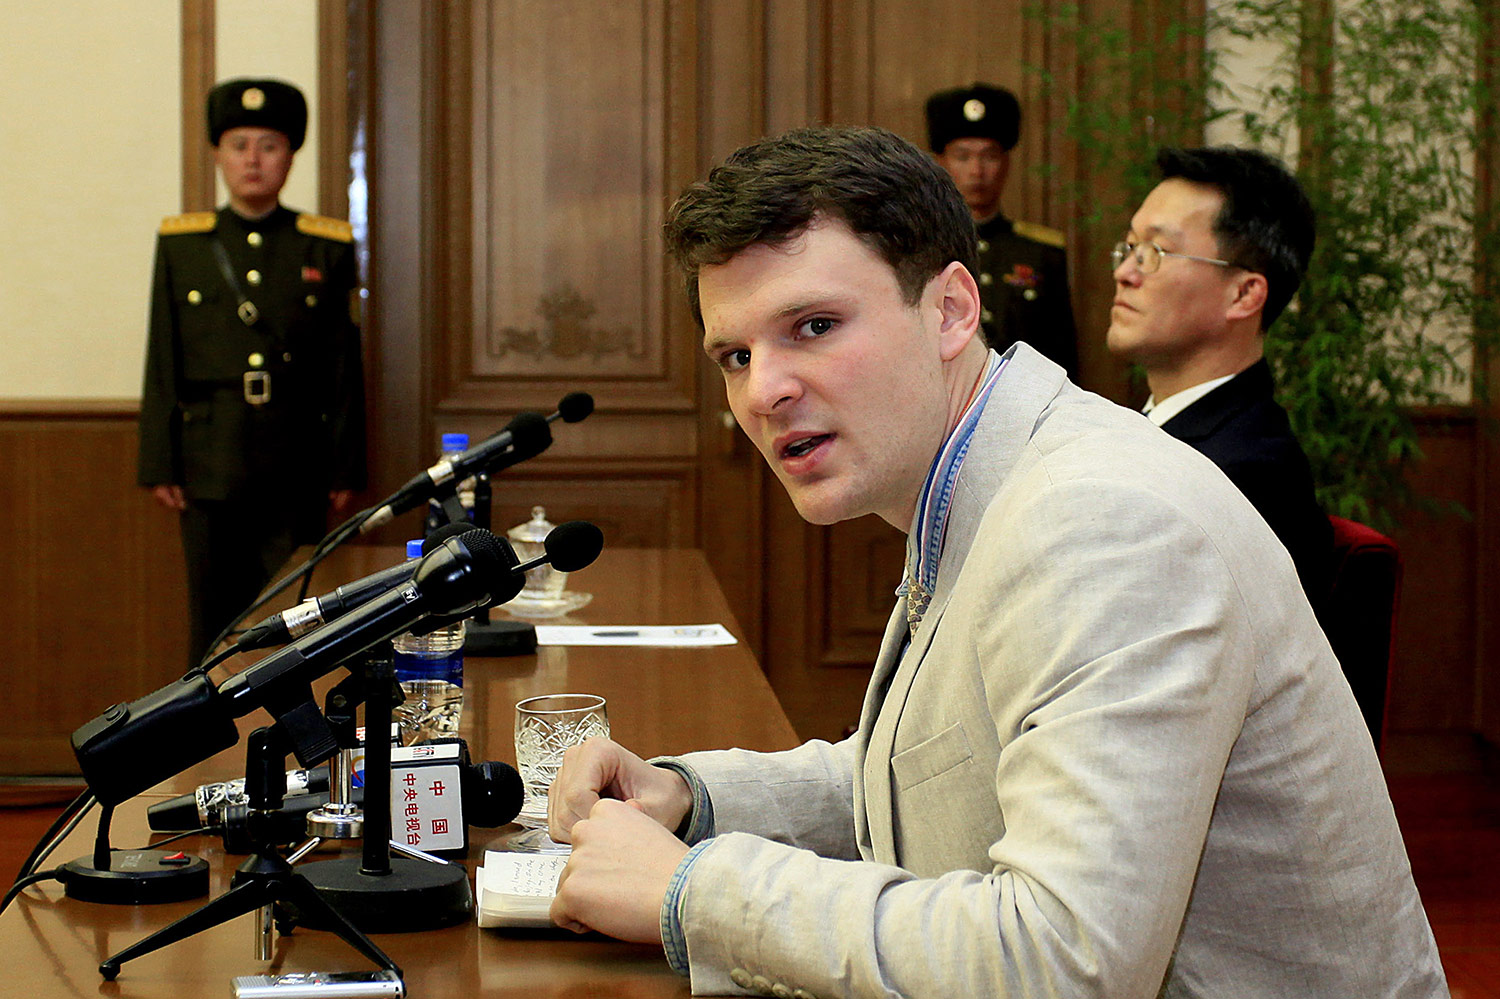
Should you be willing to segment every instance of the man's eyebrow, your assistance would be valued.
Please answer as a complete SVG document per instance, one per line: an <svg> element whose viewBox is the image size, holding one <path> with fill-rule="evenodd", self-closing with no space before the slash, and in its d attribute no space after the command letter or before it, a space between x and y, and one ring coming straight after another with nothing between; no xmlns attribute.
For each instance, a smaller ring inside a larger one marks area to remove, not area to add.
<svg viewBox="0 0 1500 999"><path fill-rule="evenodd" d="M822 309L846 309L850 307L851 300L839 297L820 296L796 300L778 309L767 317L768 321L773 324L801 314ZM722 350L736 343L738 338L732 335L725 334L708 337L704 340L703 347L705 353L712 357Z"/></svg>
<svg viewBox="0 0 1500 999"><path fill-rule="evenodd" d="M1158 224L1151 224L1138 231L1133 225L1127 231L1142 238L1149 238L1162 235L1179 239L1183 234L1181 230L1175 227Z"/></svg>

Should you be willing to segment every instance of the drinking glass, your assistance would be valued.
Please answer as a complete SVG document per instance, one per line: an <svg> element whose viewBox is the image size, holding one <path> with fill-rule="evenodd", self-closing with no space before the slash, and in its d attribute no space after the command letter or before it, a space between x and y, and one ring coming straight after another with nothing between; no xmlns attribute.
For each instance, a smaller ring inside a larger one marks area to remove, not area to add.
<svg viewBox="0 0 1500 999"><path fill-rule="evenodd" d="M524 699L516 705L515 740L517 766L523 782L525 794L523 807L515 821L527 830L510 840L507 849L523 852L566 852L568 848L551 840L546 833L548 791L568 748L594 737L609 737L610 731L605 698L597 695L569 693L537 696Z"/></svg>

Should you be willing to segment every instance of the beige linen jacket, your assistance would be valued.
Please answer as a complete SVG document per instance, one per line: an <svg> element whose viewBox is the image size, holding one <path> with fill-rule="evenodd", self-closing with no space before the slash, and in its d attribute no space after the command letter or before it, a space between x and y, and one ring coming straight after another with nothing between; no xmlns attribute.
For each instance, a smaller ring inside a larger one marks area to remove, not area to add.
<svg viewBox="0 0 1500 999"><path fill-rule="evenodd" d="M891 616L855 737L837 745L815 743L781 754L716 751L682 758L708 785L718 833L691 866L680 904L694 991L815 996L1212 997L1314 999L1447 996L1446 984L1371 742L1341 671L1313 617L1287 553L1253 509L1208 460L1130 412L1070 385L1059 368L1023 344L1014 347L974 435L957 484L935 595L907 650L902 608Z"/></svg>

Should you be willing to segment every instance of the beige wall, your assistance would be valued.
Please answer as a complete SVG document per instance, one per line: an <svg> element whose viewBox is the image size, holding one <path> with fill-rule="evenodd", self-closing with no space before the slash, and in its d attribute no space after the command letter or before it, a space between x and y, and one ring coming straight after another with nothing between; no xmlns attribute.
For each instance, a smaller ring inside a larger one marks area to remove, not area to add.
<svg viewBox="0 0 1500 999"><path fill-rule="evenodd" d="M133 0L125 4L102 4L86 0L31 1L8 5L0 44L0 398L136 398L139 394L155 230L161 217L181 210L180 5L176 0ZM316 110L316 5L306 0L217 0L217 75L273 74L299 83ZM317 140L311 132L284 196L291 205L317 210Z"/></svg>

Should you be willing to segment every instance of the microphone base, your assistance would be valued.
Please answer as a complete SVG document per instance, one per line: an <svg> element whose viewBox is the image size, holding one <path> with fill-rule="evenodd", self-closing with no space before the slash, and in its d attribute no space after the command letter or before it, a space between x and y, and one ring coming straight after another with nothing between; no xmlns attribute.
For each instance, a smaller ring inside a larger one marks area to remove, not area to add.
<svg viewBox="0 0 1500 999"><path fill-rule="evenodd" d="M109 870L96 869L92 855L79 858L62 866L61 877L67 897L89 902L120 905L154 904L176 902L206 896L210 887L209 866L202 858L189 857L187 863L166 863L164 858L177 856L178 852L159 850L112 850Z"/></svg>
<svg viewBox="0 0 1500 999"><path fill-rule="evenodd" d="M375 875L361 873L363 858L358 855L300 865L296 869L331 907L364 933L416 932L456 925L473 918L474 899L466 867L458 864L440 864L392 857L389 874ZM290 921L316 929L331 929L315 914L293 912Z"/></svg>
<svg viewBox="0 0 1500 999"><path fill-rule="evenodd" d="M499 657L535 654L537 645L535 627L527 622L502 619L481 623L470 620L466 624L464 651L466 655Z"/></svg>

